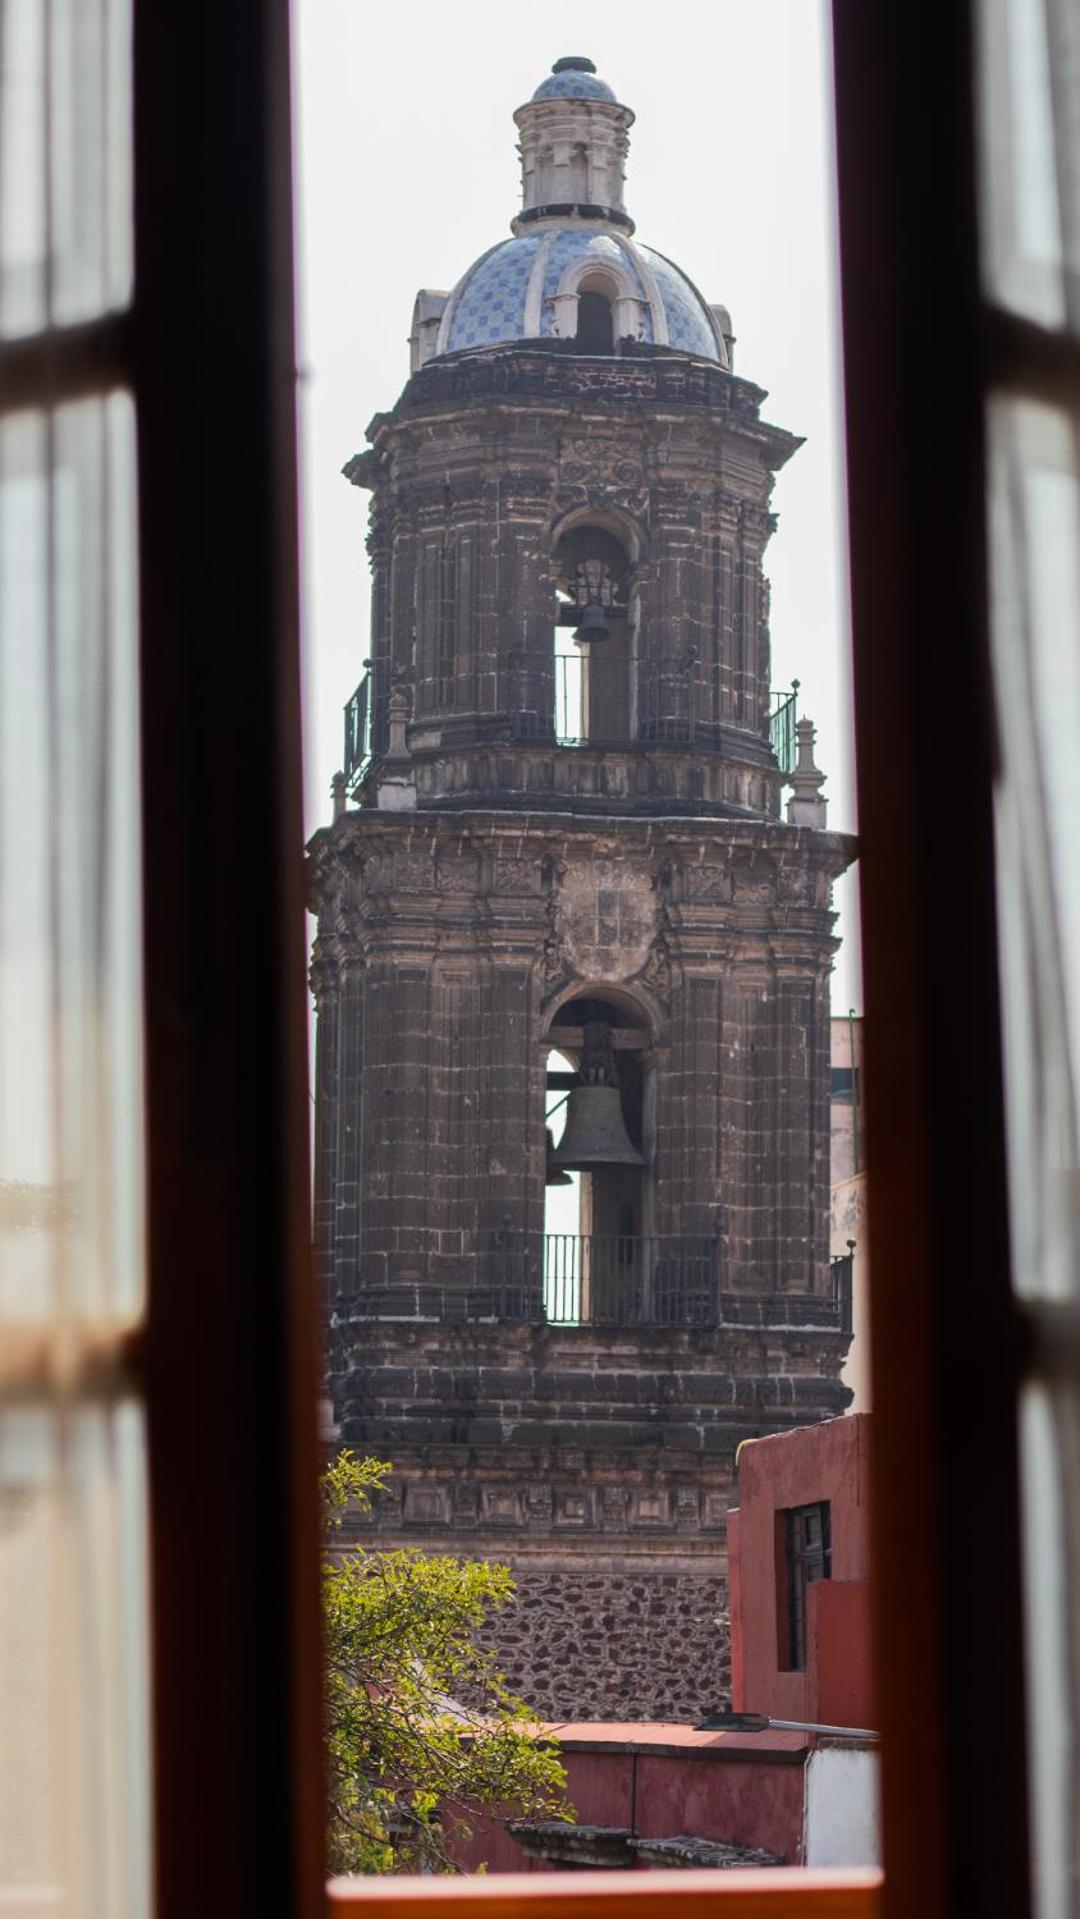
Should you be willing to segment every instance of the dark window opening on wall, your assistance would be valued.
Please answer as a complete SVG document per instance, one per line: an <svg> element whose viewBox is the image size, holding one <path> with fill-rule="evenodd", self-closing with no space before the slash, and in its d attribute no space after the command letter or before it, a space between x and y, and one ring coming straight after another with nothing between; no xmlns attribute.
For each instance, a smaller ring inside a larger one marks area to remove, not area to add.
<svg viewBox="0 0 1080 1919"><path fill-rule="evenodd" d="M628 601L631 559L621 541L605 528L580 523L557 541L554 557L559 600L555 638L555 731L563 744L627 741L631 735L630 627Z"/></svg>
<svg viewBox="0 0 1080 1919"><path fill-rule="evenodd" d="M858 1103L859 1095L859 1076L858 1069L849 1067L843 1068L832 1067L830 1074L830 1097L832 1102L848 1104Z"/></svg>
<svg viewBox="0 0 1080 1919"><path fill-rule="evenodd" d="M576 347L581 353L596 355L611 355L614 351L614 332L612 304L604 294L587 290L579 295Z"/></svg>
<svg viewBox="0 0 1080 1919"><path fill-rule="evenodd" d="M789 1510L784 1514L787 1582L787 1670L803 1671L806 1665L807 1589L814 1581L831 1577L830 1502L821 1502Z"/></svg>

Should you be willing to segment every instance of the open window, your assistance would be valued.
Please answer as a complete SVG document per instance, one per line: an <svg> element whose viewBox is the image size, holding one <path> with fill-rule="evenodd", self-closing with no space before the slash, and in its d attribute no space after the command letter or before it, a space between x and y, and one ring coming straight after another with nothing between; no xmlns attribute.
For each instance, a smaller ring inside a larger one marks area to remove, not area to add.
<svg viewBox="0 0 1080 1919"><path fill-rule="evenodd" d="M554 556L558 606L555 636L555 732L562 744L623 743L631 738L631 625L629 601L631 557L622 539L609 526L580 520L557 539Z"/></svg>
<svg viewBox="0 0 1080 1919"><path fill-rule="evenodd" d="M306 1269L296 679L287 28L284 6L135 3L136 300L68 322L52 314L0 346L6 406L49 413L123 390L136 408L141 473L144 923L149 1133L148 1321L100 1324L54 1314L4 1345L5 1392L50 1421L96 1420L100 1404L147 1405L154 1568L154 1843L158 1918L320 1911L318 1672L312 1429L314 1300ZM879 1613L889 1914L1019 1919L1027 1910L1015 1441L1018 1371L1028 1365L1074 1419L1078 1347L1075 1297L1016 1302L1010 1294L997 1024L990 731L973 689L984 683L982 379L1074 409L1080 378L1076 327L980 304L975 277L971 39L967 9L934 15L934 59L926 59L928 12L835 0L862 832L874 880L865 900L868 1100L888 1117L892 1144L874 1177ZM556 1883L528 1895L530 1910L844 1914L871 1909L871 1890L685 1871L671 1885ZM332 1895L340 1916L424 1903L499 1915L527 1895L369 1884ZM89 1664L55 1663L94 1734L103 1702ZM124 1859L144 1857L150 1838L132 1794L114 1839ZM259 929L259 965L221 965L241 926ZM56 1832L69 1840L86 1807L55 1794ZM274 775L258 833L237 794L265 793ZM964 1126L952 1124L942 1085L965 1088ZM245 1531L260 1547L255 1606ZM90 1870L92 1856L62 1847L66 1869ZM236 486L235 446L259 449ZM1057 1487L1043 1481L1048 1525L1057 1521ZM912 98L928 135L911 142ZM93 1909L89 1877L69 1901ZM116 1652L134 1670L130 1638Z"/></svg>
<svg viewBox="0 0 1080 1919"><path fill-rule="evenodd" d="M615 348L613 303L606 290L586 287L580 291L578 301L578 325L575 343L579 353L593 355L612 355Z"/></svg>
<svg viewBox="0 0 1080 1919"><path fill-rule="evenodd" d="M648 1031L643 1020L616 1000L594 995L565 1002L548 1032L552 1047L547 1070L547 1110L550 1120L545 1199L545 1310L556 1321L628 1322L642 1318L650 1276L652 1199L645 1135Z"/></svg>

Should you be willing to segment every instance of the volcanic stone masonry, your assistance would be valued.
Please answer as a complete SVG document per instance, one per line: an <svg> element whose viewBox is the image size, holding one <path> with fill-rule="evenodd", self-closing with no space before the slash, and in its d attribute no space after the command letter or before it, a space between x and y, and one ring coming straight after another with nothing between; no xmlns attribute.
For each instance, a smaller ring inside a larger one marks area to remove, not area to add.
<svg viewBox="0 0 1080 1919"><path fill-rule="evenodd" d="M334 1414L341 1441L393 1461L391 1488L358 1533L509 1562L522 1597L497 1634L512 1682L549 1717L692 1718L725 1690L727 1665L725 1523L740 1440L842 1412L846 1322L827 1257L832 883L854 855L851 840L828 831L810 725L799 722L797 762L771 734L766 550L773 476L800 442L760 418L764 392L732 372L731 320L662 256L634 243L620 188L630 115L586 60L562 61L519 113L526 196L511 239L484 256L451 293L417 296L411 380L346 473L371 493L372 673L352 706L334 820L310 845L316 1011L316 1227ZM566 1132L548 1109L565 1090Z"/></svg>

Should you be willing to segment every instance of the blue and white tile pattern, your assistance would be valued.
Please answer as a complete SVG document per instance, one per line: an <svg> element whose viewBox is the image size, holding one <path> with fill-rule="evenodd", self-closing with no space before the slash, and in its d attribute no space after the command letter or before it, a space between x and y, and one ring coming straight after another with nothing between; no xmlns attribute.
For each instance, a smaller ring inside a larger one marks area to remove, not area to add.
<svg viewBox="0 0 1080 1919"><path fill-rule="evenodd" d="M616 103L616 95L610 86L592 74L578 70L569 70L549 76L536 89L531 97L534 102L550 99L593 99Z"/></svg>
<svg viewBox="0 0 1080 1919"><path fill-rule="evenodd" d="M613 232L566 226L522 234L496 246L469 269L450 298L439 346L440 355L538 336L526 327L531 279L542 271L544 285L533 290L532 315L539 313L539 337L549 338L555 335L555 298L569 270L586 261L614 266L644 305L643 339L652 344L657 336L649 286L638 265L641 260L664 310L670 347L714 360L722 358L708 311L696 289L672 263L650 249L639 248ZM588 79L588 75L570 74L555 78Z"/></svg>
<svg viewBox="0 0 1080 1919"><path fill-rule="evenodd" d="M704 303L694 287L670 261L650 249L642 248L641 252L657 286L666 314L670 346L699 356L719 358L714 331Z"/></svg>
<svg viewBox="0 0 1080 1919"><path fill-rule="evenodd" d="M448 352L524 338L524 316L530 274L542 239L538 233L510 239L490 251L468 272L451 297L454 302L448 339L441 351Z"/></svg>

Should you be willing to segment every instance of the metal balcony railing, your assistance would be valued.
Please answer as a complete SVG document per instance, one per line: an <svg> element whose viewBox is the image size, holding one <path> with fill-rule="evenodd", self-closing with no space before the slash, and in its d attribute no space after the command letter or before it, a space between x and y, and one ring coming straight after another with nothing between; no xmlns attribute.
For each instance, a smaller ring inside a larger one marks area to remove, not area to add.
<svg viewBox="0 0 1080 1919"><path fill-rule="evenodd" d="M371 759L371 669L367 667L359 685L344 708L344 729L343 768L347 793L352 797L361 781Z"/></svg>
<svg viewBox="0 0 1080 1919"><path fill-rule="evenodd" d="M840 1330L850 1335L853 1331L853 1268L855 1241L848 1241L848 1253L831 1259L831 1271L834 1299L838 1309Z"/></svg>
<svg viewBox="0 0 1080 1919"><path fill-rule="evenodd" d="M545 1319L551 1324L638 1325L712 1325L717 1322L719 1287L716 1244L709 1240L628 1236L555 1234L543 1236L543 1299Z"/></svg>
<svg viewBox="0 0 1080 1919"><path fill-rule="evenodd" d="M770 694L769 727L770 743L782 772L789 775L794 771L797 759L797 698L800 682L794 679L790 690L773 690Z"/></svg>
<svg viewBox="0 0 1080 1919"><path fill-rule="evenodd" d="M585 740L583 710L583 663L580 651L572 654L557 653L554 660L555 676L555 732L557 743L566 746L580 745Z"/></svg>
<svg viewBox="0 0 1080 1919"><path fill-rule="evenodd" d="M723 1249L709 1237L441 1232L437 1251L423 1248L418 1234L391 1233L390 1243L362 1245L355 1289L339 1290L335 1310L344 1319L409 1319L469 1323L536 1323L561 1326L712 1327L723 1325L799 1325L852 1331L852 1253L832 1261L830 1292L767 1294L723 1292Z"/></svg>

